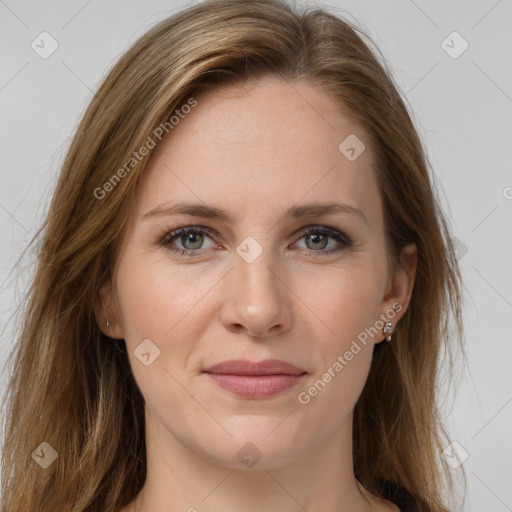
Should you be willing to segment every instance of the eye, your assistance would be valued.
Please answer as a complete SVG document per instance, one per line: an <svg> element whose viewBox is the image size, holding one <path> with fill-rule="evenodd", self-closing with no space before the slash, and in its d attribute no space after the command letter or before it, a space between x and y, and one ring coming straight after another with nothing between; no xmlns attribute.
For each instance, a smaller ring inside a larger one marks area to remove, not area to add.
<svg viewBox="0 0 512 512"><path fill-rule="evenodd" d="M305 241L306 250L309 249L309 255L314 256L321 254L330 254L339 252L351 246L352 244L351 240L345 235L337 230L334 229L327 226L309 226L300 232L300 240L304 239ZM339 242L338 245L334 244L329 247L329 239L333 239Z"/></svg>
<svg viewBox="0 0 512 512"><path fill-rule="evenodd" d="M207 235L212 234L208 228L200 226L189 226L177 229L166 234L164 236L159 242L159 244L166 247L175 253L181 253L181 255L187 255L192 256L196 253L200 254L199 249L206 249L215 246L215 242L209 247L202 247L206 238L212 239ZM181 247L175 247L174 242L181 244Z"/></svg>

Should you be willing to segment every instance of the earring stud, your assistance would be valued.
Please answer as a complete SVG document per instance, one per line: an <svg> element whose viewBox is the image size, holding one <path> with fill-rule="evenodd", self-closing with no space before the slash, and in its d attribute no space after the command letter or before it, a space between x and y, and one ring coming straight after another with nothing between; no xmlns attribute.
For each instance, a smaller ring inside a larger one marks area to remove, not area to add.
<svg viewBox="0 0 512 512"><path fill-rule="evenodd" d="M393 325L391 322L387 322L384 327L383 332L384 332L386 341L389 342L391 339L393 331Z"/></svg>

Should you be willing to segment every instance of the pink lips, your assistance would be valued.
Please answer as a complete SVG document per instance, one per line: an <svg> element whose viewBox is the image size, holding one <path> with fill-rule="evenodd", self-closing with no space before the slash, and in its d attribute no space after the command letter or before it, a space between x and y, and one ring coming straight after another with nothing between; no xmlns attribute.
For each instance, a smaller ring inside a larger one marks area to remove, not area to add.
<svg viewBox="0 0 512 512"><path fill-rule="evenodd" d="M296 385L307 373L291 364L280 360L267 360L259 362L254 362L246 360L230 360L215 365L203 370L217 385L235 394L248 398L266 398L277 394Z"/></svg>

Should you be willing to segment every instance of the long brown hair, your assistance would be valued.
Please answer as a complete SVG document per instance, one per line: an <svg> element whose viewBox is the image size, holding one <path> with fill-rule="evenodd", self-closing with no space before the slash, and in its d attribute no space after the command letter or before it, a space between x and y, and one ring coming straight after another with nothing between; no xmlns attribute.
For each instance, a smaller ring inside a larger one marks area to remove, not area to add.
<svg viewBox="0 0 512 512"><path fill-rule="evenodd" d="M116 512L133 500L144 484L146 471L144 400L134 380L124 345L101 334L92 312L100 285L110 278L124 228L140 179L153 148L134 164L126 165L162 124L170 131L169 116L200 90L224 83L273 75L289 82L305 80L335 96L370 136L378 158L377 177L383 200L387 247L395 264L402 248L412 241L418 246L418 267L410 305L386 349L376 349L367 383L355 407L353 437L355 475L368 490L383 497L383 480L391 480L408 491L428 511L447 512L443 489L452 482L440 457L446 438L438 408L437 393L440 353L450 353L453 339L462 340L460 273L445 218L440 208L434 180L428 160L404 102L371 41L360 29L325 10L293 7L280 0L214 0L197 4L159 23L140 38L111 69L87 109L68 150L48 213L38 233L41 245L35 274L20 314L19 334L9 359L11 374L5 397L4 444L2 458L2 511L19 512L28 510ZM46 468L36 463L42 451L53 455L58 459ZM124 164L124 169L110 188L104 186Z"/></svg>

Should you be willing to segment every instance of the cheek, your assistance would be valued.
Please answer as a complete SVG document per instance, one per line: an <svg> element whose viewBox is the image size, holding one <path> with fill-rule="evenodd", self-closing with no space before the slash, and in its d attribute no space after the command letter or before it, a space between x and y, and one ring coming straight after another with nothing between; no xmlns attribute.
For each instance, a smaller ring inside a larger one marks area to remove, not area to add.
<svg viewBox="0 0 512 512"><path fill-rule="evenodd" d="M320 326L324 327L329 339L334 341L331 345L332 350L339 350L367 328L375 324L380 311L381 292L384 285L383 276L378 266L374 264L370 258L357 257L351 262L347 262L335 269L331 267L323 274L317 274L312 278L306 278L301 281L299 296L302 303L306 306L305 311L309 316L308 310L313 311L321 321Z"/></svg>
<svg viewBox="0 0 512 512"><path fill-rule="evenodd" d="M192 265L178 269L167 260L164 255L156 258L152 261L138 259L125 259L119 266L116 286L119 310L123 327L126 331L127 343L135 344L146 338L150 338L163 347L169 346L172 339L174 347L183 339L184 330L201 326L200 315L197 314L201 309L208 292L216 282L215 276L210 274L197 278L197 269ZM194 321L189 321L192 316Z"/></svg>
<svg viewBox="0 0 512 512"><path fill-rule="evenodd" d="M379 312L377 294L370 278L365 279L353 273L349 277L339 278L338 282L329 281L311 300L316 301L318 314L324 324L328 326L328 336L317 336L317 344L313 350L317 353L316 361L321 362L305 384L299 391L297 399L307 418L307 426L313 432L334 433L351 413L365 384L371 363L374 344L365 329L375 324Z"/></svg>
<svg viewBox="0 0 512 512"><path fill-rule="evenodd" d="M116 277L116 291L118 310L125 338L130 364L136 381L148 405L155 411L182 408L188 395L183 390L179 383L185 381L189 356L200 337L206 321L197 313L204 307L206 294L213 284L206 280L194 279L192 268L178 270L164 257L150 258L138 257L126 257L119 262ZM149 352L147 358L142 355Z"/></svg>
<svg viewBox="0 0 512 512"><path fill-rule="evenodd" d="M328 413L333 421L331 425L339 425L354 406L365 384L371 363L373 351L372 329L379 319L381 294L381 290L384 285L382 269L378 259L374 260L369 252L347 260L334 271L332 266L325 275L317 275L315 279L301 285L303 302L317 314L321 321L318 325L325 327L326 336L318 335L315 350L321 364L302 389L298 401L305 406L317 411L317 418L322 418Z"/></svg>
<svg viewBox="0 0 512 512"><path fill-rule="evenodd" d="M208 290L214 285L207 280L195 280L190 271L184 270L177 271L163 256L152 261L147 257L143 263L141 258L126 258L119 264L116 279L117 304L131 367L138 386L148 402L159 399L161 393L172 401L176 397L180 397L183 391L178 383L185 379L190 355L207 324L206 316L198 314L205 306Z"/></svg>

